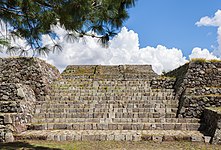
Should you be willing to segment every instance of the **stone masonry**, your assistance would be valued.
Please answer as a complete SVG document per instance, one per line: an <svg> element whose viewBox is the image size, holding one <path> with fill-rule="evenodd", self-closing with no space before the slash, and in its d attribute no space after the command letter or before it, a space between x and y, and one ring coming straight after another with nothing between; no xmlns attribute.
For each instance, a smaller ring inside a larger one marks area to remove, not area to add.
<svg viewBox="0 0 221 150"><path fill-rule="evenodd" d="M123 140L134 141L146 140L163 141L179 140L200 141L204 141L208 142L208 137L203 135L200 131L205 130L208 124L203 117L203 112L207 106L219 106L220 100L220 92L219 85L221 68L219 62L213 63L201 63L191 62L167 74L170 77L160 76L154 73L150 65L120 65L112 66L90 65L69 65L60 76L56 68L36 58L8 58L6 59L0 59L1 66L0 82L0 140L4 142L22 139L36 139L62 141L67 140L114 140L119 141ZM22 126L17 129L13 128L18 124Z"/></svg>
<svg viewBox="0 0 221 150"><path fill-rule="evenodd" d="M50 83L51 83L60 76L59 71L54 67L50 65L39 59L33 58L3 58L5 59L0 58L0 119L0 142L5 142L5 141L9 142L14 140L13 133L20 133L27 130L27 124L31 123L31 120L35 111L35 106L37 102L45 100L46 95L48 95L50 90Z"/></svg>
<svg viewBox="0 0 221 150"><path fill-rule="evenodd" d="M152 71L151 65L142 65L98 66L94 65L78 66L73 65L67 67L65 71L61 74L62 78L58 80L51 85L52 90L50 94L50 98L46 101L37 104L32 124L28 127L28 131L16 136L17 139L32 138L61 141L66 140L132 140L137 141L142 140L156 140L187 139L194 141L203 141L203 136L198 130L200 127L199 119L192 118L182 119L176 117L178 105L178 101L175 97L174 88L175 78L162 78ZM40 136L38 130L43 131Z"/></svg>

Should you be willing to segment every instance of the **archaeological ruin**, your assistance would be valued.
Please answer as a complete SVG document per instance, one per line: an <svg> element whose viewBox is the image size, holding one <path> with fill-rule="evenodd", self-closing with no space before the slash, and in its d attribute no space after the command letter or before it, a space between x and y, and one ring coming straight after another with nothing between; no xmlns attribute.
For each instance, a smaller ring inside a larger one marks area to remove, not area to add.
<svg viewBox="0 0 221 150"><path fill-rule="evenodd" d="M221 143L221 61L212 60L208 61L197 60L191 61L180 67L163 75L157 75L152 69L151 65L118 65L114 66L92 65L70 65L60 74L58 69L42 60L35 58L30 58L21 57L17 58L0 58L0 142L10 142L18 140L53 140L57 141L96 140L134 141L151 140L160 142L164 141L183 140L201 142L208 142L216 144Z"/></svg>

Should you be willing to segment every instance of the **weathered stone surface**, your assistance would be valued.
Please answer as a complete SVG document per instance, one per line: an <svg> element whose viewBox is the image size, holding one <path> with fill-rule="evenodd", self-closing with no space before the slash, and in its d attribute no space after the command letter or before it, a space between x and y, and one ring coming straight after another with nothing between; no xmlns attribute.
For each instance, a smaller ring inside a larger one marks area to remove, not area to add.
<svg viewBox="0 0 221 150"><path fill-rule="evenodd" d="M25 94L22 88L21 87L17 89L17 95L22 98L26 97L25 96Z"/></svg>
<svg viewBox="0 0 221 150"><path fill-rule="evenodd" d="M5 126L7 124L12 124L12 120L10 115L8 114L7 113L4 117L4 122Z"/></svg>
<svg viewBox="0 0 221 150"><path fill-rule="evenodd" d="M7 125L15 126L15 129L9 129L18 132L22 132L26 130L26 124L31 124L28 130L41 130L39 131L28 131L23 133L35 133L35 137L60 141L69 140L118 140L137 141L150 139L158 142L176 140L183 140L202 141L202 135L196 130L200 127L203 127L203 123L200 125L199 121L188 119L185 118L201 118L205 107L221 105L220 94L221 94L220 81L221 76L220 71L221 65L215 63L203 64L190 63L184 66L184 71L180 70L171 78L157 76L149 65L129 65L107 66L94 65L78 66L68 66L60 78L58 72L51 66L38 59L28 59L23 58L13 60L9 66L3 65L0 76L0 112L4 113L0 117L0 126L2 124L0 140L5 141L6 134L5 130L10 128ZM215 137L219 138L219 132L216 132ZM218 120L217 129L221 125ZM10 60L2 60L6 63ZM13 114L7 117L7 113ZM178 119L176 116L184 117ZM6 136L10 137L10 134Z"/></svg>
<svg viewBox="0 0 221 150"><path fill-rule="evenodd" d="M5 133L5 141L3 142L13 142L14 141L14 137L12 132L9 131Z"/></svg>
<svg viewBox="0 0 221 150"><path fill-rule="evenodd" d="M180 104L178 111L178 116L181 117L193 117L202 118L203 112L206 106L207 107L217 107L221 106L220 96L221 94L221 62L219 61L209 62L211 61L198 61L196 60L182 66L177 69L170 72L166 74L166 75L177 78L176 83L174 87L176 91L176 97L180 100L179 104Z"/></svg>

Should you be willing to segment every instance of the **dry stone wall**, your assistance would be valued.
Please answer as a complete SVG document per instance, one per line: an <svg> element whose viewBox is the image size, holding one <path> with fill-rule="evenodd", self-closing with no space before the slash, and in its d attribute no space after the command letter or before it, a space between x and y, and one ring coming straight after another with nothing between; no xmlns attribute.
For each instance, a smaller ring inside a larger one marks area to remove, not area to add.
<svg viewBox="0 0 221 150"><path fill-rule="evenodd" d="M152 79L150 84L151 88L156 89L173 89L175 85L176 78L166 77L160 77Z"/></svg>
<svg viewBox="0 0 221 150"><path fill-rule="evenodd" d="M221 88L221 62L217 61L218 62L209 62L193 61L167 74L169 76L173 76L177 78L176 85L175 84L176 94L177 98L178 96L179 101L179 105L178 116L181 117L193 117L202 118L203 112L206 106L207 107L211 107L209 106L217 107L221 105L221 92L220 94Z"/></svg>
<svg viewBox="0 0 221 150"><path fill-rule="evenodd" d="M57 79L60 75L59 71L54 67L46 63L42 60L35 58L0 58L0 119L0 141L4 142L5 141L10 142L8 141L13 141L13 132L19 133L26 130L26 126L31 120L33 112L35 109L35 104L39 101L44 101L50 90L50 84Z"/></svg>
<svg viewBox="0 0 221 150"><path fill-rule="evenodd" d="M128 97L121 95L121 97L116 97L118 100L129 99L133 102L137 100L144 101L148 96L148 89L154 98L150 104L154 104L160 100L166 99L171 102L172 109L166 105L157 104L155 110L151 108L147 111L157 111L165 113L169 112L173 114L173 118L177 115L178 119L187 118L204 118L204 122L211 122L209 118L202 114L213 115L209 110L208 114L205 109L207 107L217 107L221 106L221 62L203 62L197 61L186 64L177 69L166 74L168 77L159 76L155 73L153 71L150 65L125 65L111 66L89 65L78 66L74 65L68 66L66 70L63 72L61 78L59 71L54 67L37 58L0 58L0 141L13 141L13 132L21 132L26 130L26 125L29 124L32 119L33 111L39 111L39 113L44 110L37 108L38 105L41 109L41 104L51 100L49 96L51 88L51 83L53 83L62 94L54 95L54 100L69 100L68 95L64 96L65 90L76 90L77 84L79 87L80 93L87 98L91 95L86 94L96 95L99 92L101 100L113 100L113 97L108 97L106 96L112 92L116 92L119 94L124 94L127 90ZM74 87L70 87L70 81L74 82ZM136 92L143 92L143 95L136 95ZM179 98L179 107L177 112L177 101ZM146 111L142 118L150 118L150 116L146 117ZM217 125L215 130L218 131L219 126ZM175 88L176 98L173 94ZM217 133L217 139L221 136ZM123 86L120 88L115 88L119 86ZM107 99L104 99L104 93L105 95ZM127 111L126 108L121 110ZM94 89L86 89L91 87ZM169 92L169 97L166 96ZM94 109L94 103L92 106ZM63 78L60 80L56 79Z"/></svg>
<svg viewBox="0 0 221 150"><path fill-rule="evenodd" d="M48 94L50 86L47 86L51 83L56 79L58 78L60 74L58 70L53 66L49 64L42 60L35 58L31 58L24 57L20 58L0 58L0 70L1 74L0 75L0 83L19 83L30 86L36 95L37 100L44 100L44 96Z"/></svg>
<svg viewBox="0 0 221 150"><path fill-rule="evenodd" d="M31 122L32 115L34 110L34 106L36 101L35 95L33 91L29 86L18 83L3 83L1 84L0 85L0 141L5 141L10 142L8 141L13 141L13 136L11 136L13 132L19 133L25 130L26 130L26 124Z"/></svg>

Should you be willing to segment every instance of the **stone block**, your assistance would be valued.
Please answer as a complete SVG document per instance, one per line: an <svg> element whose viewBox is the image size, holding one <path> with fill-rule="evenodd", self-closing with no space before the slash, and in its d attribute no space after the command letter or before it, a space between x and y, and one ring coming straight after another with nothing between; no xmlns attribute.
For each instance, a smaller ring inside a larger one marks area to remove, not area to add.
<svg viewBox="0 0 221 150"><path fill-rule="evenodd" d="M74 140L77 141L81 141L82 140L82 136L77 134L75 135L74 136Z"/></svg>
<svg viewBox="0 0 221 150"><path fill-rule="evenodd" d="M60 141L66 141L67 139L67 138L66 134L61 134L60 137Z"/></svg>
<svg viewBox="0 0 221 150"><path fill-rule="evenodd" d="M48 135L46 140L50 141L54 141L54 134L50 134Z"/></svg>
<svg viewBox="0 0 221 150"><path fill-rule="evenodd" d="M132 128L131 124L124 124L123 126L123 130L132 130Z"/></svg>
<svg viewBox="0 0 221 150"><path fill-rule="evenodd" d="M101 135L99 136L101 141L105 141L107 139L107 135Z"/></svg>
<svg viewBox="0 0 221 150"><path fill-rule="evenodd" d="M133 139L132 135L131 134L127 134L126 136L125 134L126 141L132 141Z"/></svg>
<svg viewBox="0 0 221 150"><path fill-rule="evenodd" d="M174 124L163 124L163 129L166 130L174 130L175 126Z"/></svg>
<svg viewBox="0 0 221 150"><path fill-rule="evenodd" d="M78 124L73 124L72 127L73 130L80 130L80 125Z"/></svg>
<svg viewBox="0 0 221 150"><path fill-rule="evenodd" d="M67 129L67 124L54 124L54 127L52 128L57 129Z"/></svg>
<svg viewBox="0 0 221 150"><path fill-rule="evenodd" d="M204 136L204 142L206 143L210 143L211 141L211 136Z"/></svg>
<svg viewBox="0 0 221 150"><path fill-rule="evenodd" d="M152 135L142 135L141 138L143 141L151 141L152 139Z"/></svg>
<svg viewBox="0 0 221 150"><path fill-rule="evenodd" d="M23 90L24 89L20 87L20 88L17 89L17 95L22 98L25 98L25 94Z"/></svg>
<svg viewBox="0 0 221 150"><path fill-rule="evenodd" d="M200 126L200 124L187 124L187 130L198 130Z"/></svg>
<svg viewBox="0 0 221 150"><path fill-rule="evenodd" d="M182 130L182 124L175 124L175 130Z"/></svg>
<svg viewBox="0 0 221 150"><path fill-rule="evenodd" d="M60 141L60 135L54 135L54 140L56 141Z"/></svg>
<svg viewBox="0 0 221 150"><path fill-rule="evenodd" d="M50 123L47 124L47 129L50 130L52 130L54 127L54 125Z"/></svg>
<svg viewBox="0 0 221 150"><path fill-rule="evenodd" d="M12 124L12 119L10 115L4 115L4 124Z"/></svg>
<svg viewBox="0 0 221 150"><path fill-rule="evenodd" d="M120 135L115 135L114 140L117 141L124 141L125 139L125 135L119 134Z"/></svg>
<svg viewBox="0 0 221 150"><path fill-rule="evenodd" d="M163 141L174 141L175 139L173 135L164 135L163 137Z"/></svg>
<svg viewBox="0 0 221 150"><path fill-rule="evenodd" d="M74 137L73 135L66 135L66 140L69 141L73 141Z"/></svg>
<svg viewBox="0 0 221 150"><path fill-rule="evenodd" d="M107 140L110 141L114 140L114 135L107 135Z"/></svg>
<svg viewBox="0 0 221 150"><path fill-rule="evenodd" d="M163 136L161 135L153 135L152 138L153 141L156 142L162 142L163 140Z"/></svg>
<svg viewBox="0 0 221 150"><path fill-rule="evenodd" d="M191 141L194 142L200 142L204 141L202 137L200 136L193 136L195 135L191 136Z"/></svg>
<svg viewBox="0 0 221 150"><path fill-rule="evenodd" d="M95 135L82 135L82 141L92 141L93 140L93 136Z"/></svg>

